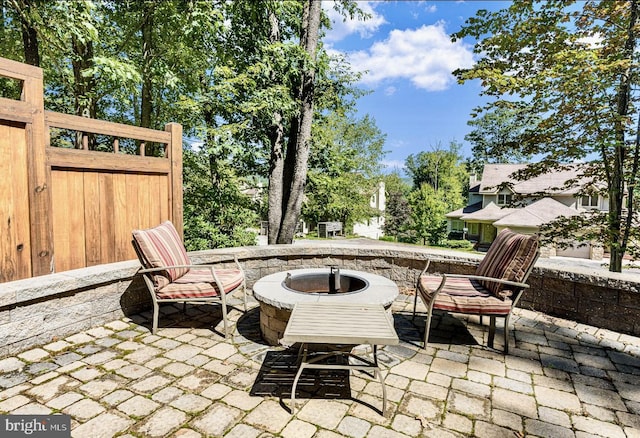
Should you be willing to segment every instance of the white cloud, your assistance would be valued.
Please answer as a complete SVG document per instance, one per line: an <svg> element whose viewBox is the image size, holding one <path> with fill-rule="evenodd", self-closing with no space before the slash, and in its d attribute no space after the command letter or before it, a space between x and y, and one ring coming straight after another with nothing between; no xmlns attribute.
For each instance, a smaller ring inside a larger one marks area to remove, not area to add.
<svg viewBox="0 0 640 438"><path fill-rule="evenodd" d="M577 39L576 42L585 46L590 49L597 49L603 47L603 36L599 33L595 33L594 35Z"/></svg>
<svg viewBox="0 0 640 438"><path fill-rule="evenodd" d="M329 43L339 41L352 34L357 33L363 38L369 38L377 31L380 26L387 23L383 16L378 14L368 1L358 1L357 6L365 13L371 16L366 20L355 18L344 17L334 9L335 1L323 1L322 6L332 23L332 29L328 30L327 34L323 40Z"/></svg>
<svg viewBox="0 0 640 438"><path fill-rule="evenodd" d="M390 96L395 94L397 90L396 87L392 86L388 86L390 87L385 88L384 93L385 95Z"/></svg>
<svg viewBox="0 0 640 438"><path fill-rule="evenodd" d="M426 7L426 12L431 13L435 13L437 10L437 6L434 4Z"/></svg>
<svg viewBox="0 0 640 438"><path fill-rule="evenodd" d="M374 85L386 80L403 79L408 79L418 88L430 91L437 91L446 89L455 81L452 73L455 69L472 67L473 63L472 48L460 41L452 42L446 31L443 21L432 25L424 25L418 29L396 30L391 31L387 39L373 44L368 50L349 53L346 54L348 60L356 71L364 72L362 82L370 85Z"/></svg>

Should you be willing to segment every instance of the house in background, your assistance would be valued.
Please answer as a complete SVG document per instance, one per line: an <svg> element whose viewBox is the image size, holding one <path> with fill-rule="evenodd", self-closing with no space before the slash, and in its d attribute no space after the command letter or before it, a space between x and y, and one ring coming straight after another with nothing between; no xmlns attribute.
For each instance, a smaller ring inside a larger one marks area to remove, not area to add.
<svg viewBox="0 0 640 438"><path fill-rule="evenodd" d="M591 209L608 210L608 199L597 195L589 196L578 196L579 188L563 189L566 182L577 177L581 171L576 167L562 171L553 172L523 181L513 180L510 175L527 166L523 164L486 164L480 181L476 180L474 175L471 175L469 205L447 214L448 228L452 237L461 237L476 242L478 250L487 249L500 230L507 228L526 234L537 233L541 225L552 221L562 216L569 217ZM548 247L542 249L542 256L560 256L601 259L603 255L603 248L598 245L579 245L575 242L565 249ZM516 197L522 207L509 206ZM505 181L513 184L508 188L500 188ZM541 199L540 194L545 194Z"/></svg>
<svg viewBox="0 0 640 438"><path fill-rule="evenodd" d="M385 182L379 182L375 192L370 199L370 207L378 211L379 215L370 218L365 222L354 223L353 228L353 234L374 239L378 239L384 235L383 229L385 221L384 214L386 207L386 201Z"/></svg>

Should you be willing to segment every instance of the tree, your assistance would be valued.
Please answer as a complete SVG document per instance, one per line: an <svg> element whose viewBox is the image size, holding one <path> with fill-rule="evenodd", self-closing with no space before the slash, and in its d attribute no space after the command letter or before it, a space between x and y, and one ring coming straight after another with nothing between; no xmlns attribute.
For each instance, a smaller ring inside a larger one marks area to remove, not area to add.
<svg viewBox="0 0 640 438"><path fill-rule="evenodd" d="M447 150L438 145L428 152L421 152L416 155L410 155L406 160L406 168L413 181L413 190L408 197L413 225L418 237L422 239L424 243L439 244L446 235L446 213L459 208L465 204L466 195L468 191L468 175L462 162L462 158L459 154L460 145L452 141Z"/></svg>
<svg viewBox="0 0 640 438"><path fill-rule="evenodd" d="M399 241L412 241L412 236L411 209L407 197L411 190L411 186L401 178L398 172L394 172L384 177L385 189L387 193L385 214L384 233L388 236L392 236Z"/></svg>
<svg viewBox="0 0 640 438"><path fill-rule="evenodd" d="M414 229L418 238L422 239L422 244L439 245L446 236L446 220L445 215L449 210L446 203L433 187L427 183L422 183L420 187L412 191L409 195L408 201L411 207L411 217Z"/></svg>
<svg viewBox="0 0 640 438"><path fill-rule="evenodd" d="M218 200L206 196L234 199L250 176L270 177L270 218L274 211L271 243L292 238L304 193L311 144L310 137L314 114L347 110L356 95L352 86L357 78L343 60L331 58L319 41L321 14L320 2L307 0L291 1L233 2L77 0L73 2L48 2L41 0L5 0L2 4L3 25L0 29L0 48L2 55L20 61L28 59L43 66L46 84L45 103L48 109L159 129L169 120L182 123L187 138L198 138L205 144L190 151L196 158L184 161L185 181L201 171L203 179L189 187L189 196L185 196L185 231L196 233L202 222L211 230L231 230L235 216L215 207ZM354 1L340 0L334 6L344 14L362 14ZM19 96L20 89L14 83L0 79L0 87L7 96ZM120 141L120 151L136 153L137 146L134 142ZM52 132L59 145L72 146L74 140ZM146 145L147 156L164 152L156 145ZM102 150L112 150L111 142L89 146ZM237 219L239 226L246 223L240 214ZM199 239L201 243L217 239Z"/></svg>
<svg viewBox="0 0 640 438"><path fill-rule="evenodd" d="M504 163L523 162L529 159L519 147L519 138L525 130L529 129L534 125L528 120L524 119L529 112L518 112L513 109L498 106L471 120L467 124L474 128L464 139L472 144L472 156L469 169L480 175L485 163Z"/></svg>
<svg viewBox="0 0 640 438"><path fill-rule="evenodd" d="M573 185L583 186L583 193L599 188L591 182L602 181L606 186L601 192L609 199L609 212L591 226L601 227L604 243L610 250L609 270L620 273L629 242L637 232L634 193L639 181L640 142L636 134L633 114L637 109L639 15L637 0L622 2L576 2L567 0L538 3L530 1L514 2L508 8L495 12L479 11L453 38L471 36L477 39L475 50L481 57L473 67L456 72L460 82L476 79L482 80L484 94L496 98L493 104L526 112L535 125L519 135L519 146L524 154L541 156L540 160L514 176L520 179L567 167L578 161L584 162L580 181L571 181Z"/></svg>
<svg viewBox="0 0 640 438"><path fill-rule="evenodd" d="M407 171L412 179L414 189L420 189L423 184L427 184L433 188L434 192L444 197L449 208L453 210L460 207L464 202L468 189L468 175L462 163L462 158L459 153L461 146L455 142L451 142L448 149L444 149L440 144L431 147L431 151L421 152L416 155L409 155L406 160Z"/></svg>
<svg viewBox="0 0 640 438"><path fill-rule="evenodd" d="M270 204L281 211L269 209L269 243L275 243L292 243L301 210L307 175L307 169L310 146L312 124L314 112L314 99L317 51L321 14L321 2L310 0L304 0L300 41L300 45L307 57L301 68L300 82L295 95L295 99L300 105L299 114L291 123L286 154L282 168L279 164L274 165L274 170L269 176L269 186L281 186L283 191L275 190L270 192ZM277 154L271 159L281 159ZM277 236L273 242L271 236ZM272 194L276 199L271 199Z"/></svg>
<svg viewBox="0 0 640 438"><path fill-rule="evenodd" d="M306 190L306 200L303 206L303 217L312 222L337 220L343 222L346 230L350 230L354 223L378 215L377 211L372 209L369 204L371 196L380 180L380 160L384 155L383 147L386 136L381 133L374 120L367 115L358 120L352 115L345 115L335 112L330 112L319 116L313 130L312 153L309 160L308 184Z"/></svg>
<svg viewBox="0 0 640 438"><path fill-rule="evenodd" d="M256 234L248 230L254 226L258 219L255 208L250 198L241 192L239 188L241 184L238 176L233 166L217 164L213 170L209 154L203 153L187 148L184 152L184 226L185 244L188 250L199 250L213 248L229 247L255 244ZM216 178L212 177L212 173L217 173Z"/></svg>

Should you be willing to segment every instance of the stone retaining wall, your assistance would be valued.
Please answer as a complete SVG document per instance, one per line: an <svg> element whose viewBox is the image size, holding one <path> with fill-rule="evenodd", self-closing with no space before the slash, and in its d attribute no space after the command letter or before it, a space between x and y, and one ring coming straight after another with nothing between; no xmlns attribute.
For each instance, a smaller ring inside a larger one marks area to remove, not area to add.
<svg viewBox="0 0 640 438"><path fill-rule="evenodd" d="M137 260L104 265L0 284L0 356L14 353L61 338L117 318L150 308L150 300L142 279L135 274L139 266ZM305 244L249 247L195 252L190 254L195 264L229 261L235 254L246 271L248 288L262 276L288 269L307 268L331 265L374 273L389 278L398 284L401 293L412 294L415 282L427 258L435 259L429 272L472 273L481 255L461 252L430 250L386 243L373 243L369 245L338 244L318 241ZM619 274L579 267L569 269L555 265L552 260L539 259L530 278L532 288L525 293L520 303L521 307L624 333L640 336L640 275L628 273Z"/></svg>

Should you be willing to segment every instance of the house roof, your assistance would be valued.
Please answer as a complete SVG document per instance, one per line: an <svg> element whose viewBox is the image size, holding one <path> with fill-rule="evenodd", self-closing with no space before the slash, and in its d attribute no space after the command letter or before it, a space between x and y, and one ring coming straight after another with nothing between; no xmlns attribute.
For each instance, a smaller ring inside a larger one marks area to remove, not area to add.
<svg viewBox="0 0 640 438"><path fill-rule="evenodd" d="M482 201L479 201L479 202L472 204L451 212L445 215L448 218L457 219L461 217L461 216L465 214L469 214L477 211L481 209L482 207Z"/></svg>
<svg viewBox="0 0 640 438"><path fill-rule="evenodd" d="M510 177L511 174L526 167L526 164L485 164L479 191L482 194L493 194L498 192L497 186L505 182L510 182L514 184L512 188L515 193L523 195L541 192L572 195L577 193L578 187L564 190L559 190L569 179L576 178L581 172L578 165L566 170L559 170L538 176L525 181L517 181Z"/></svg>
<svg viewBox="0 0 640 438"><path fill-rule="evenodd" d="M580 213L580 212L565 205L549 197L545 197L521 209L517 209L513 212L501 218L493 223L494 226L528 227L533 228L537 228L541 225L552 221L561 216L571 217Z"/></svg>
<svg viewBox="0 0 640 438"><path fill-rule="evenodd" d="M517 210L513 208L501 208L491 201L487 206L477 211L467 214L462 215L460 219L467 221L478 221L493 222Z"/></svg>

